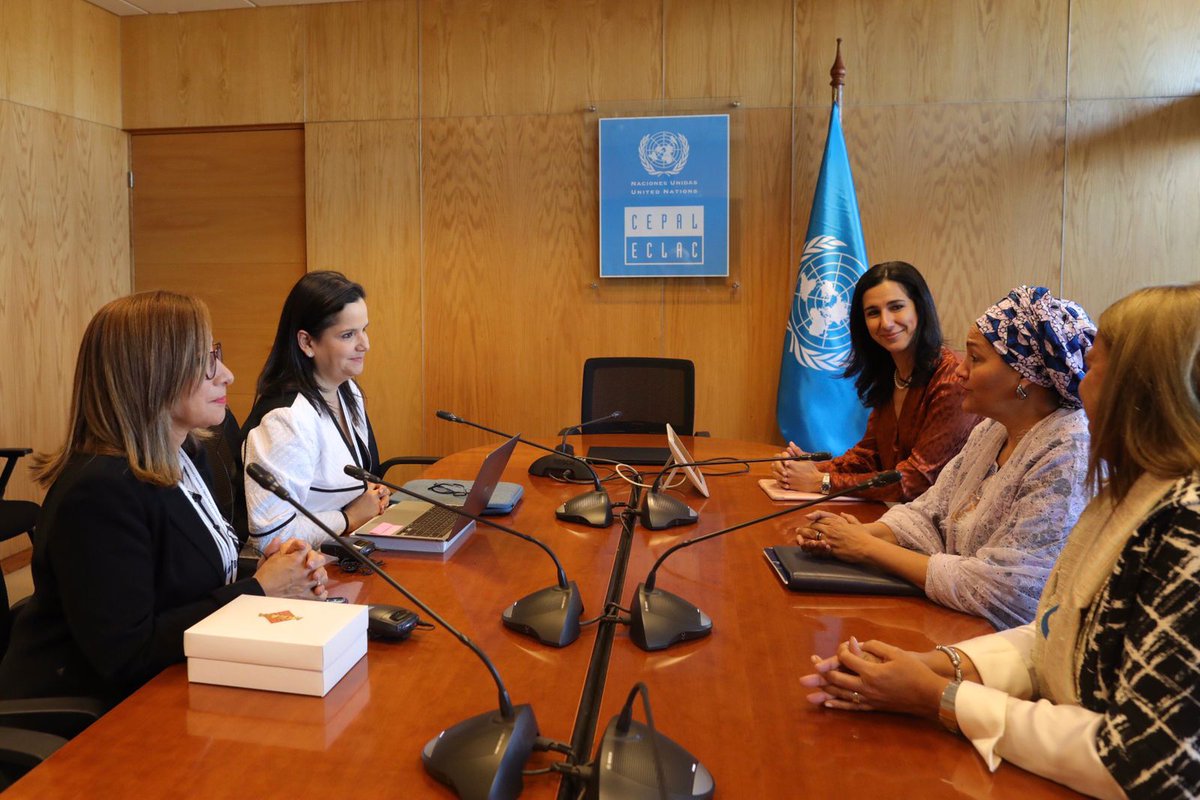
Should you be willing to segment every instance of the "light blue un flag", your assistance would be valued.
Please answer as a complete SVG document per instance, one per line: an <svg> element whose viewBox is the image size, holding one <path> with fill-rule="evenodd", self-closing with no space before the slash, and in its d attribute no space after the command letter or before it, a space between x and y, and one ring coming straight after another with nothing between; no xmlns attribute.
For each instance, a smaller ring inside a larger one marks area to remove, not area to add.
<svg viewBox="0 0 1200 800"><path fill-rule="evenodd" d="M855 284L866 269L867 260L856 196L840 121L840 105L832 105L827 141L812 206L787 327L777 402L777 420L783 436L808 451L830 451L837 456L858 442L865 429L867 414L856 393L853 380L841 377L850 353L849 315Z"/></svg>

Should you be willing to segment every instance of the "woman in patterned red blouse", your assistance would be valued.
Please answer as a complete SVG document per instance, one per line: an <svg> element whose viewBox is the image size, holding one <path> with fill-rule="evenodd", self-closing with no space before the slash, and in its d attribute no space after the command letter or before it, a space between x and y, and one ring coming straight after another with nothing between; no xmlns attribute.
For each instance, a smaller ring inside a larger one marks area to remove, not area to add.
<svg viewBox="0 0 1200 800"><path fill-rule="evenodd" d="M799 491L827 493L848 488L888 470L900 471L901 482L861 493L864 497L902 502L916 498L931 486L946 463L960 450L979 417L962 409L963 389L955 374L960 359L945 346L937 314L928 285L914 266L895 260L873 266L857 281L850 316L852 355L845 376L855 378L859 397L871 410L863 439L853 448L830 462L776 462L773 472L782 487ZM781 456L804 454L793 442Z"/></svg>

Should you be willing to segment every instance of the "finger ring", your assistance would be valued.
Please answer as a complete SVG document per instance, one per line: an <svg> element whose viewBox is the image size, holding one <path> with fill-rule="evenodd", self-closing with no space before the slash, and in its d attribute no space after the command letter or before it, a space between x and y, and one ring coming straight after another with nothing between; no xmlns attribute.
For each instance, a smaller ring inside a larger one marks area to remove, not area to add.
<svg viewBox="0 0 1200 800"><path fill-rule="evenodd" d="M859 692L855 691L852 694L852 699L853 703L857 704L861 704L862 700L862 696Z"/></svg>
<svg viewBox="0 0 1200 800"><path fill-rule="evenodd" d="M817 531L815 538L818 541L822 540L823 536L823 532L819 531Z"/></svg>

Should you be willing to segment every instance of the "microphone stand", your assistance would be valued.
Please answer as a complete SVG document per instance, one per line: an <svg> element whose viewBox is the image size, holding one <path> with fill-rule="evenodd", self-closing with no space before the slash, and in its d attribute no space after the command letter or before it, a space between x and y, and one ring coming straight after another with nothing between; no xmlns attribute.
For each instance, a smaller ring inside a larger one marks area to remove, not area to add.
<svg viewBox="0 0 1200 800"><path fill-rule="evenodd" d="M594 484L595 490L578 496L567 501L556 510L556 517L565 521L583 524L593 527L610 527L612 523L612 503L595 470L584 460L575 456L557 452L551 448L523 438L510 435L498 430L464 419L448 411L440 410L435 413L440 419L470 426L506 438L515 438L520 442L535 448L551 453L557 458L570 460L568 473L575 478L590 477ZM585 472L580 473L578 465L582 465Z"/></svg>
<svg viewBox="0 0 1200 800"><path fill-rule="evenodd" d="M580 618L584 609L577 583L568 580L563 566L553 551L542 541L485 517L472 514L457 506L453 506L386 481L352 464L344 467L344 473L356 479L383 485L399 493L428 503L529 542L541 548L554 562L557 572L557 585L537 591L515 602L502 613L502 622L506 627L555 647L563 647L575 641L580 634Z"/></svg>
<svg viewBox="0 0 1200 800"><path fill-rule="evenodd" d="M680 499L660 492L661 484L665 475L679 468L711 466L721 464L749 464L767 462L817 460L821 461L829 459L830 453L820 452L794 456L748 459L719 458L693 462L679 463L670 463L660 470L648 492L639 514L641 526L649 530L661 530L672 527L695 523L698 519L698 513Z"/></svg>
<svg viewBox="0 0 1200 800"><path fill-rule="evenodd" d="M561 429L557 434L562 438L561 443L554 448L555 452L568 456L574 456L574 447L566 441L568 436L580 432L584 428L597 423L618 419L622 416L622 412L618 410L599 418ZM552 471L563 472L573 467L572 461L561 459L553 455L539 457L529 468L529 473L538 476L544 476Z"/></svg>
<svg viewBox="0 0 1200 800"><path fill-rule="evenodd" d="M643 583L639 584L631 607L630 638L641 649L651 651L661 650L680 642L703 637L711 633L712 620L698 608L677 595L654 588L657 571L664 561L677 550L753 525L803 510L835 498L851 494L863 490L889 485L900 480L900 474L895 471L888 471L860 484L760 517L678 543L666 550L655 562Z"/></svg>
<svg viewBox="0 0 1200 800"><path fill-rule="evenodd" d="M522 771L532 753L538 733L538 727L532 708L527 704L514 706L495 666L477 645L394 579L376 563L359 552L345 536L336 533L295 499L274 475L257 463L249 463L245 472L263 488L282 499L319 527L363 566L376 574L450 633L481 660L489 672L498 690L499 713L491 711L472 717L444 730L424 746L422 753L423 764L433 777L451 787L460 798L485 798L489 800L516 800L523 788Z"/></svg>

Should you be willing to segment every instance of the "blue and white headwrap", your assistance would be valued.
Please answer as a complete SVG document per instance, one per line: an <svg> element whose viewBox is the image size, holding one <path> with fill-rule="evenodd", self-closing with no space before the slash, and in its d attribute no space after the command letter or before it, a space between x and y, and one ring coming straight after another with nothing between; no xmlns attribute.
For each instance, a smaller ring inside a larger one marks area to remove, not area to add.
<svg viewBox="0 0 1200 800"><path fill-rule="evenodd" d="M1094 342L1096 327L1081 306L1071 301L1054 297L1047 288L1021 285L1015 288L1004 298L987 310L976 322L978 329L1007 363L1021 375L1036 384L1057 391L1064 407L1081 408L1078 386L1086 371L1084 357Z"/></svg>

